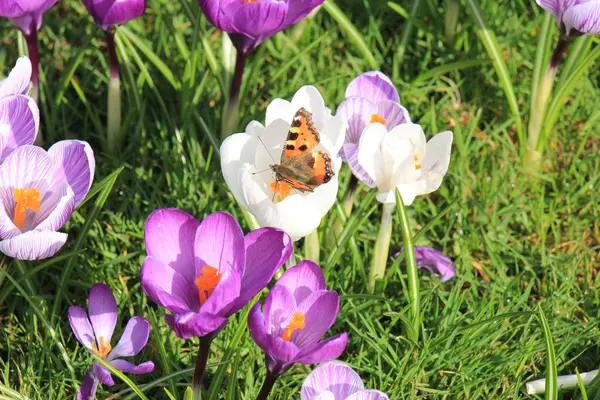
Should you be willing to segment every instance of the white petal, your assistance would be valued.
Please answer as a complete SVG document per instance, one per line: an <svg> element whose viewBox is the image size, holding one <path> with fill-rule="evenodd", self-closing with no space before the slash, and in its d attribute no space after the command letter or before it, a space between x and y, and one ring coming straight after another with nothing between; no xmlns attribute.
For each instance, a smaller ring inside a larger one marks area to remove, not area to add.
<svg viewBox="0 0 600 400"><path fill-rule="evenodd" d="M242 174L246 169L245 165L254 162L254 155L258 141L257 137L244 133L230 135L223 143L220 148L221 158L221 166L224 178L229 188L238 202L243 206L247 208L248 206L244 199L244 195L242 189Z"/></svg>
<svg viewBox="0 0 600 400"><path fill-rule="evenodd" d="M30 86L30 81L32 70L32 66L29 58L23 56L18 59L15 66L11 71L8 77L4 80L0 86L0 98L2 98L10 95L23 94L28 93Z"/></svg>
<svg viewBox="0 0 600 400"><path fill-rule="evenodd" d="M452 132L448 131L444 131L436 135L427 143L425 156L422 161L423 171L423 179L427 179L427 189L429 193L438 189L448 169L450 158L453 136Z"/></svg>
<svg viewBox="0 0 600 400"><path fill-rule="evenodd" d="M304 107L308 111L312 113L312 118L318 130L321 131L324 129L326 118L330 114L330 110L325 107L324 100L317 88L307 85L299 89L294 96L292 100L292 104L295 108L297 112L298 108Z"/></svg>
<svg viewBox="0 0 600 400"><path fill-rule="evenodd" d="M280 119L287 122L288 126L290 125L297 110L292 103L284 99L276 98L267 106L265 123L267 127L269 125L273 122Z"/></svg>
<svg viewBox="0 0 600 400"><path fill-rule="evenodd" d="M341 117L342 116L335 116L325 122L325 125L323 130L323 134L326 135L328 139L332 144L332 148L328 150L333 154L338 154L342 146L343 146L346 133L346 125Z"/></svg>
<svg viewBox="0 0 600 400"><path fill-rule="evenodd" d="M374 123L368 125L363 132L359 142L358 157L358 161L360 165L373 180L377 186L384 183L385 175L381 145L383 139L388 133L384 125L378 123Z"/></svg>

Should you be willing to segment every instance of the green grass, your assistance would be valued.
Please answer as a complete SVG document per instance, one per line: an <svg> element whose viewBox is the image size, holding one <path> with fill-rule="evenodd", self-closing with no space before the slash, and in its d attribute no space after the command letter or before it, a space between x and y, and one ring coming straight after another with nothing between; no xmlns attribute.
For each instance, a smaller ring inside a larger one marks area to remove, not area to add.
<svg viewBox="0 0 600 400"><path fill-rule="evenodd" d="M420 272L422 328L418 347L408 340L404 321L409 313L406 270L399 262L389 264L385 280L379 283L375 295L368 295L366 277L382 211L365 186L360 186L354 215L348 221L348 239L337 253L324 243L335 216L335 208L321 224L321 263L327 271L328 285L342 295L340 315L330 334L348 331L351 339L342 359L354 366L368 386L388 392L391 399L490 399L543 398L525 395L524 382L546 376L547 345L537 306L542 307L553 342L557 373L592 370L600 364L600 299L598 295L600 154L598 68L582 75L561 109L539 174L522 170L514 115L470 13L463 1L453 41L445 40L443 2L421 1L406 42L403 35L406 19L383 0L341 0L336 3L356 30L350 31L323 8L299 33L292 28L268 41L250 58L241 108L241 129L251 119L264 120L266 104L275 97L289 98L302 84L317 85L332 109L341 102L347 82L376 62L395 82L412 117L430 135L449 128L456 134L449 172L437 193L419 198L407 209L413 231L419 233L418 243L437 247L455 260L458 276L445 284L424 272ZM190 382L198 340L179 341L162 320L164 311L147 300L140 287L139 272L144 256L143 229L146 216L158 207L179 207L201 218L220 209L244 220L220 173L217 147L225 81L222 69L221 35L204 21L194 0L150 0L145 18L127 24L117 35L123 93L123 129L127 138L119 154L102 154L108 77L104 38L79 2L63 1L46 14L40 35L42 132L47 145L67 137L88 140L97 151L96 183L123 167L104 205L96 197L77 210L65 229L71 238L57 257L46 262L10 263L5 269L11 277L0 284L0 399L72 399L92 358L74 339L65 316L68 304L85 305L90 286L97 281L111 285L119 304L121 331L127 318L140 314L150 319L153 328L148 348L135 361L153 359L157 370L148 376L129 376L152 399L168 399L165 388L180 400ZM545 17L532 0L506 1L480 0L479 5L497 39L526 126L538 36ZM244 312L233 318L214 343L205 381L211 386L209 399L254 399L264 378L263 357L245 330ZM18 33L4 20L0 22L0 70L6 73L18 56ZM298 398L300 385L312 368L296 365L276 384L277 399ZM136 398L127 385L117 379L115 387L99 389L98 398ZM403 245L398 222L392 236L391 254ZM64 291L56 313L52 312L66 267ZM341 172L340 202L349 181L349 171ZM408 16L414 8L412 2L397 2ZM579 391L560 391L559 398L579 397ZM297 242L296 255L303 254L302 242Z"/></svg>

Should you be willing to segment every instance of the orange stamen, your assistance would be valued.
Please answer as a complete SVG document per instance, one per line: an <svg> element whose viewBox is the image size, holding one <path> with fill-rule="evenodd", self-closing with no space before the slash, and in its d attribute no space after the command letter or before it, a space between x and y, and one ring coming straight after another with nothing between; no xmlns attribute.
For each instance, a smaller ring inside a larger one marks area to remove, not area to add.
<svg viewBox="0 0 600 400"><path fill-rule="evenodd" d="M386 124L386 119L382 116L378 114L372 114L370 123L377 123Z"/></svg>
<svg viewBox="0 0 600 400"><path fill-rule="evenodd" d="M285 199L290 193L293 188L293 187L286 182L284 181L273 181L270 185L271 189L275 195L275 202L279 202Z"/></svg>
<svg viewBox="0 0 600 400"><path fill-rule="evenodd" d="M255 3L261 0L243 0L243 4L245 5Z"/></svg>
<svg viewBox="0 0 600 400"><path fill-rule="evenodd" d="M105 343L104 339L101 335L99 338L100 347L99 350L95 342L92 343L92 350L99 356L103 358L107 356L110 351L111 351L112 347L109 343Z"/></svg>
<svg viewBox="0 0 600 400"><path fill-rule="evenodd" d="M418 170L422 168L422 166L419 161L419 159L417 155L413 155L414 162L415 166L415 170L416 169Z"/></svg>
<svg viewBox="0 0 600 400"><path fill-rule="evenodd" d="M222 276L216 268L207 265L201 268L201 275L195 279L195 284L198 289L198 292L200 300L200 305L204 304L211 295L219 282Z"/></svg>
<svg viewBox="0 0 600 400"><path fill-rule="evenodd" d="M36 213L39 211L40 205L40 192L36 189L27 189L19 188L14 190L15 205L13 222L20 230L24 226L26 215L28 209Z"/></svg>
<svg viewBox="0 0 600 400"><path fill-rule="evenodd" d="M295 312L293 315L292 320L288 326L285 332L283 333L282 338L285 341L290 341L293 333L297 330L305 328L305 315L299 312Z"/></svg>

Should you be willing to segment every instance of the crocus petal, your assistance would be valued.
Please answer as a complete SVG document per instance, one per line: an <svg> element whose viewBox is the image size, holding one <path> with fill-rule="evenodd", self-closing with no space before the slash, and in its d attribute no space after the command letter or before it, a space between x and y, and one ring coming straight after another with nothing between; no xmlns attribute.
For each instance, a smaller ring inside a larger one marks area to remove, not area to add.
<svg viewBox="0 0 600 400"><path fill-rule="evenodd" d="M223 328L227 322L227 319L223 317L206 313L190 313L182 315L165 315L165 320L170 327L174 330L177 336L183 339L188 339L195 336L201 337L219 330Z"/></svg>
<svg viewBox="0 0 600 400"><path fill-rule="evenodd" d="M31 98L21 95L16 95L0 99L0 133L3 145L0 149L0 162L4 160L10 153L20 146L34 143L39 127L39 111L36 104Z"/></svg>
<svg viewBox="0 0 600 400"><path fill-rule="evenodd" d="M32 66L29 58L23 56L19 58L7 78L0 83L0 99L8 96L20 94L26 94L29 90L32 71ZM11 16L6 7L10 7L10 3L15 4L15 1L8 1L7 4L0 5L0 15L5 16ZM18 15L16 12L12 15Z"/></svg>
<svg viewBox="0 0 600 400"><path fill-rule="evenodd" d="M575 5L569 8L564 12L563 20L568 34L572 28L583 33L596 34L600 34L600 1L596 0L592 0L587 2Z"/></svg>
<svg viewBox="0 0 600 400"><path fill-rule="evenodd" d="M245 237L246 259L246 264L242 278L240 295L234 307L233 312L237 311L243 307L269 283L275 274L290 257L292 250L292 243L290 237L284 232L280 230L271 228L262 228L251 232Z"/></svg>
<svg viewBox="0 0 600 400"><path fill-rule="evenodd" d="M299 89L294 95L291 102L296 111L303 107L312 114L312 119L318 129L323 129L327 120L325 119L331 116L330 110L325 107L325 102L322 95L316 87L309 85L305 85ZM332 143L337 142L337 137L331 137L327 139ZM291 124L292 120L290 118L289 123Z"/></svg>
<svg viewBox="0 0 600 400"><path fill-rule="evenodd" d="M114 1L112 5L102 20L102 28L106 30L112 26L124 23L142 16L145 12L146 6L146 0L128 0L126 1Z"/></svg>
<svg viewBox="0 0 600 400"><path fill-rule="evenodd" d="M74 140L66 140L55 143L47 152L54 161L56 168L54 175L53 182L62 182L64 179L72 189L75 196L75 206L79 205L87 194L90 188L94 177L95 169L95 160L93 151L88 143L84 141Z"/></svg>
<svg viewBox="0 0 600 400"><path fill-rule="evenodd" d="M377 104L363 97L349 97L342 102L338 108L337 113L346 124L346 132L345 143L353 143L358 144L361 135L367 124L371 122L373 114L377 113Z"/></svg>
<svg viewBox="0 0 600 400"><path fill-rule="evenodd" d="M231 21L224 21L225 17L224 13L222 11L226 6L236 0L198 0L201 9L207 19L210 23L218 28L227 32L231 31ZM241 7L241 4L238 6Z"/></svg>
<svg viewBox="0 0 600 400"><path fill-rule="evenodd" d="M196 232L195 239L194 250L196 270L195 275L196 277L200 276L202 267L209 266L215 268L222 274L231 269L235 270L241 277L245 261L245 256L244 237L242 229L234 217L229 214L222 212L216 212L206 217L201 223Z"/></svg>
<svg viewBox="0 0 600 400"><path fill-rule="evenodd" d="M544 9L548 11L554 15L558 25L560 26L562 22L563 17L563 13L570 7L579 0L536 0L537 4Z"/></svg>
<svg viewBox="0 0 600 400"><path fill-rule="evenodd" d="M91 369L87 373L82 380L79 391L78 391L76 399L79 400L93 400L95 397L95 395L99 381L95 379Z"/></svg>
<svg viewBox="0 0 600 400"><path fill-rule="evenodd" d="M323 3L324 0L310 0L306 1L289 1L289 7L284 24L285 27L292 25L308 15L314 9Z"/></svg>
<svg viewBox="0 0 600 400"><path fill-rule="evenodd" d="M359 151L359 145L352 143L346 143L342 148L345 158L354 176L370 187L374 187L375 183L366 171L360 164L358 157Z"/></svg>
<svg viewBox="0 0 600 400"><path fill-rule="evenodd" d="M432 248L424 246L415 246L415 254L418 267L423 268L440 277L442 282L445 282L455 276L456 271L451 259L441 252Z"/></svg>
<svg viewBox="0 0 600 400"><path fill-rule="evenodd" d="M143 317L134 316L129 320L123 333L118 343L112 350L108 356L108 359L112 360L118 357L127 356L136 356L143 348L147 343L150 331L150 323Z"/></svg>
<svg viewBox="0 0 600 400"><path fill-rule="evenodd" d="M92 343L95 343L95 338L93 330L88 318L87 314L84 309L78 306L70 306L68 310L68 317L71 328L76 338L82 345L91 350L92 348Z"/></svg>
<svg viewBox="0 0 600 400"><path fill-rule="evenodd" d="M270 357L281 364L286 364L293 363L294 361L301 352L301 349L297 346L291 341L284 341L281 337L277 336L268 336L268 353Z"/></svg>
<svg viewBox="0 0 600 400"><path fill-rule="evenodd" d="M343 353L348 341L348 333L342 333L314 345L307 349L304 349L299 356L294 362L305 364L314 364L332 360L338 358Z"/></svg>
<svg viewBox="0 0 600 400"><path fill-rule="evenodd" d="M112 386L114 385L114 381L111 374L109 370L102 366L96 363L94 363L92 367L94 373L98 380L103 384L108 386Z"/></svg>
<svg viewBox="0 0 600 400"><path fill-rule="evenodd" d="M263 40L271 36L279 31L286 17L288 6L288 2L259 1L247 4L241 7L234 3L231 4L223 10L225 15L232 15L233 27L238 33L242 33L253 38L259 38Z"/></svg>
<svg viewBox="0 0 600 400"><path fill-rule="evenodd" d="M194 243L195 234L200 222L195 218L186 212L173 208L157 209L151 213L146 221L145 230L145 243L148 256L151 256L161 263L171 268L187 280L189 284L193 284L195 278Z"/></svg>
<svg viewBox="0 0 600 400"><path fill-rule="evenodd" d="M390 100L398 103L400 102L399 95L395 87L389 78L384 74L379 71L370 71L360 75L349 84L346 90L345 97L359 96L367 99L373 102L377 102L381 100Z"/></svg>
<svg viewBox="0 0 600 400"><path fill-rule="evenodd" d="M115 359L110 362L110 364L121 371L126 373L139 374L145 374L149 373L153 371L155 367L154 363L152 361L148 361L144 362L139 365L133 364L125 360L119 359Z"/></svg>
<svg viewBox="0 0 600 400"><path fill-rule="evenodd" d="M447 172L449 164L453 138L452 132L448 131L444 131L435 136L427 142L425 155L422 161L422 166L427 182L427 193L433 192L439 188L443 178Z"/></svg>
<svg viewBox="0 0 600 400"><path fill-rule="evenodd" d="M364 390L364 385L359 375L347 364L337 361L330 361L322 364L312 371L303 383L301 393L301 400L310 400L323 392L328 391L335 395L334 399L346 399L351 395L357 392Z"/></svg>
<svg viewBox="0 0 600 400"><path fill-rule="evenodd" d="M68 235L64 233L51 231L30 231L5 240L0 241L0 252L12 258L23 260L38 260L51 257L58 252L65 243L67 239Z"/></svg>
<svg viewBox="0 0 600 400"><path fill-rule="evenodd" d="M358 162L360 166L378 186L379 186L382 181L386 179L386 173L383 162L383 154L381 148L381 143L383 139L388 133L387 129L382 124L374 123L368 125L363 132L360 139L358 153Z"/></svg>
<svg viewBox="0 0 600 400"><path fill-rule="evenodd" d="M95 283L90 290L88 308L91 323L93 327L96 338L99 342L102 336L104 343L110 343L116 325L118 313L117 304L114 296L110 288L104 284L100 283Z"/></svg>
<svg viewBox="0 0 600 400"><path fill-rule="evenodd" d="M333 392L329 391L324 391L315 396L310 397L305 398L311 400L338 400ZM303 397L302 397L301 400L306 399Z"/></svg>
<svg viewBox="0 0 600 400"><path fill-rule="evenodd" d="M42 231L46 230L55 231L64 226L70 217L75 207L75 195L70 186L65 186L60 192L56 192L48 198L43 200L38 213L36 213L34 220L34 229Z"/></svg>
<svg viewBox="0 0 600 400"><path fill-rule="evenodd" d="M346 398L346 400L389 400L389 397L384 393L380 391L372 389L367 389L369 390L364 390L356 393Z"/></svg>
<svg viewBox="0 0 600 400"><path fill-rule="evenodd" d="M264 305L265 328L270 335L280 336L283 332L290 321L297 306L292 293L282 286L276 284L271 290L267 296Z"/></svg>
<svg viewBox="0 0 600 400"><path fill-rule="evenodd" d="M206 301L201 307L201 312L227 317L233 313L234 307L241 291L241 282L242 278L240 273L233 269L224 272L215 288Z"/></svg>
<svg viewBox="0 0 600 400"><path fill-rule="evenodd" d="M331 327L336 320L339 310L339 295L334 291L317 291L312 293L298 305L297 311L305 315L305 327L294 332L292 336L292 341L300 348L305 348L319 341Z"/></svg>
<svg viewBox="0 0 600 400"><path fill-rule="evenodd" d="M172 312L178 314L183 314L190 311L191 307L198 306L197 294L194 291L191 285L183 276L173 269L165 265L153 256L148 256L144 261L141 271L141 282L142 288L146 294L151 300Z"/></svg>
<svg viewBox="0 0 600 400"><path fill-rule="evenodd" d="M275 284L276 287L280 286L283 287L293 295L296 303L299 304L307 298L312 292L326 289L326 284L324 275L320 267L315 263L308 260L304 260L299 263L285 272Z"/></svg>
<svg viewBox="0 0 600 400"><path fill-rule="evenodd" d="M284 122L289 125L292 121L294 116L298 110L292 103L284 99L278 98L272 100L267 107L265 121L266 126L270 125L275 121L280 120Z"/></svg>
<svg viewBox="0 0 600 400"><path fill-rule="evenodd" d="M256 302L252 307L248 315L248 323L249 333L251 337L258 346L267 354L269 350L269 341L264 316L261 310L261 304Z"/></svg>
<svg viewBox="0 0 600 400"><path fill-rule="evenodd" d="M4 161L0 166L0 187L13 189L16 188L31 188L39 190L41 193L45 193L49 184L49 180L52 175L54 166L53 161L43 149L32 145L24 145L13 151Z"/></svg>

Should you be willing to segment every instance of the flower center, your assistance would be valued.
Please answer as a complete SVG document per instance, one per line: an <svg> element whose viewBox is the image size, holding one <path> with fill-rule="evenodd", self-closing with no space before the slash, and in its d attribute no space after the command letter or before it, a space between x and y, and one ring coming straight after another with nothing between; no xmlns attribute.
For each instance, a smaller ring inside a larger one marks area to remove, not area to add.
<svg viewBox="0 0 600 400"><path fill-rule="evenodd" d="M105 343L104 338L100 335L99 340L100 347L98 348L95 342L93 343L92 344L92 350L99 356L103 358L111 351L112 347L109 343Z"/></svg>
<svg viewBox="0 0 600 400"><path fill-rule="evenodd" d="M299 312L295 312L293 315L292 320L288 326L285 332L283 333L282 338L285 341L290 341L293 333L297 330L305 328L305 315Z"/></svg>
<svg viewBox="0 0 600 400"><path fill-rule="evenodd" d="M37 213L40 207L40 192L36 189L27 189L19 188L14 190L15 207L13 221L16 226L21 230L24 226L27 209Z"/></svg>
<svg viewBox="0 0 600 400"><path fill-rule="evenodd" d="M243 0L243 4L245 5L255 3L261 1L259 0Z"/></svg>
<svg viewBox="0 0 600 400"><path fill-rule="evenodd" d="M377 123L386 124L386 119L382 116L378 114L374 113L376 114L372 114L370 123Z"/></svg>
<svg viewBox="0 0 600 400"><path fill-rule="evenodd" d="M271 189L274 194L274 202L278 203L286 198L290 193L293 187L284 181L273 181L270 185Z"/></svg>
<svg viewBox="0 0 600 400"><path fill-rule="evenodd" d="M418 170L422 168L422 166L420 162L419 158L416 154L414 155L413 156L415 168L416 169Z"/></svg>
<svg viewBox="0 0 600 400"><path fill-rule="evenodd" d="M219 282L222 276L216 268L207 265L201 268L201 275L195 279L195 284L198 290L200 300L200 304L203 305L211 295Z"/></svg>

